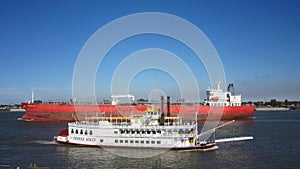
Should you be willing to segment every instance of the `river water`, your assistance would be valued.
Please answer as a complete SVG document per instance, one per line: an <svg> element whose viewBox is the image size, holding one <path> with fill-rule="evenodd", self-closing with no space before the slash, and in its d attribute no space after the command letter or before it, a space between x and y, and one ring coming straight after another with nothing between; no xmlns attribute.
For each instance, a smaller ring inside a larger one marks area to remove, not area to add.
<svg viewBox="0 0 300 169"><path fill-rule="evenodd" d="M267 111L261 112L257 111L253 118L245 120L239 120L218 130L216 134L216 138L223 138L226 136L254 136L254 140L235 142L218 143L219 149L214 151L204 152L188 152L168 151L159 155L146 158L133 158L123 157L97 147L88 147L61 145L57 144L53 141L53 137L61 129L66 128L67 123L55 122L32 122L18 121L17 118L21 117L23 113L0 112L0 168L50 168L153 168L300 168L300 110L295 110L291 111ZM152 150L133 150L127 149L128 153L134 154L147 153Z"/></svg>

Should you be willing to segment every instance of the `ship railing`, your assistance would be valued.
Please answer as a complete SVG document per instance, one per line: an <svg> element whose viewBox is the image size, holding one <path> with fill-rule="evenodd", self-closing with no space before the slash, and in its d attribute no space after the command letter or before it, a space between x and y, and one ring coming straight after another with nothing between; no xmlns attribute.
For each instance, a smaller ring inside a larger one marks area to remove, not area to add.
<svg viewBox="0 0 300 169"><path fill-rule="evenodd" d="M110 123L107 121L82 121L78 122L75 122L69 123L69 126L77 126L79 125L84 127L88 126L90 127L92 126L96 128L101 127L117 128L122 129L120 128L133 129L131 128L138 129L159 129L172 130L177 129L175 130L184 129L188 129L195 128L195 124L193 123L178 124L168 125L160 126L162 125L148 125L144 124L138 125L131 125L131 123L121 122L123 123Z"/></svg>
<svg viewBox="0 0 300 169"><path fill-rule="evenodd" d="M142 132L138 133L126 133L126 132L116 136L117 137L126 137L124 138L132 137L134 138L139 137L144 138L142 137L150 138L148 137L163 138L193 138L197 136L197 134L196 133L190 134L180 134L177 132L171 132L165 131L161 131L161 133L157 133L157 130L155 135L151 131L149 135L147 132L143 133Z"/></svg>
<svg viewBox="0 0 300 169"><path fill-rule="evenodd" d="M87 127L91 127L91 126L95 128L101 127L105 127L112 128L112 124L106 121L100 121L96 122L90 121L79 121L81 122L76 122L68 123L68 126L74 127L75 125L75 127L78 126Z"/></svg>
<svg viewBox="0 0 300 169"><path fill-rule="evenodd" d="M121 128L128 129L156 129L171 130L175 130L184 129L184 130L193 128L193 129L195 128L195 124L183 125L166 126L154 125L145 125L133 126L129 124L130 125L119 125L113 126L119 129L123 129Z"/></svg>

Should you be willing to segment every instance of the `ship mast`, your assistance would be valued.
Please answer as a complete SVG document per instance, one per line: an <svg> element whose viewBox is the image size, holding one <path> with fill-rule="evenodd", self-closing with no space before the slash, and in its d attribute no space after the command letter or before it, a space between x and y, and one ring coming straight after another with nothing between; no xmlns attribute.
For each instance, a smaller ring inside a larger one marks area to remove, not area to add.
<svg viewBox="0 0 300 169"><path fill-rule="evenodd" d="M32 91L31 94L31 103L34 103L34 99L35 101L34 96L34 91Z"/></svg>

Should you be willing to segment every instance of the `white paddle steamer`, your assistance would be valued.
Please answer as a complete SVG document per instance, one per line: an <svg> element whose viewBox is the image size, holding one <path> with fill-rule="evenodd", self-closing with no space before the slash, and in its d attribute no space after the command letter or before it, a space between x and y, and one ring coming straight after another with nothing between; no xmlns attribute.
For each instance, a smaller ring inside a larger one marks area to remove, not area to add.
<svg viewBox="0 0 300 169"><path fill-rule="evenodd" d="M61 130L55 139L57 143L62 143L91 146L109 147L132 148L147 148L168 149L191 150L201 150L205 151L210 150L214 150L218 148L214 140L210 141L200 140L200 136L198 133L197 117L195 117L195 122L190 122L186 123L179 117L172 117L168 111L166 118L163 111L161 113L156 107L146 110L145 115L126 117L91 117L84 121L68 123L68 129ZM163 97L160 110L164 110L163 101ZM168 98L167 106L169 107L170 103ZM213 131L216 131L214 127ZM226 124L231 123L232 121ZM216 128L222 127L220 126Z"/></svg>

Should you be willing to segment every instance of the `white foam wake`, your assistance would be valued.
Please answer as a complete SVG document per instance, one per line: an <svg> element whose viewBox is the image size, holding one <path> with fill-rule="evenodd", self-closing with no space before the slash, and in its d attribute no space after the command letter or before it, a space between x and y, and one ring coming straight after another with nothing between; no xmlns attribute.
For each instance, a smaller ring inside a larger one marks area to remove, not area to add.
<svg viewBox="0 0 300 169"><path fill-rule="evenodd" d="M54 141L56 140L36 140L31 142L41 144L48 145L53 145L58 144Z"/></svg>

